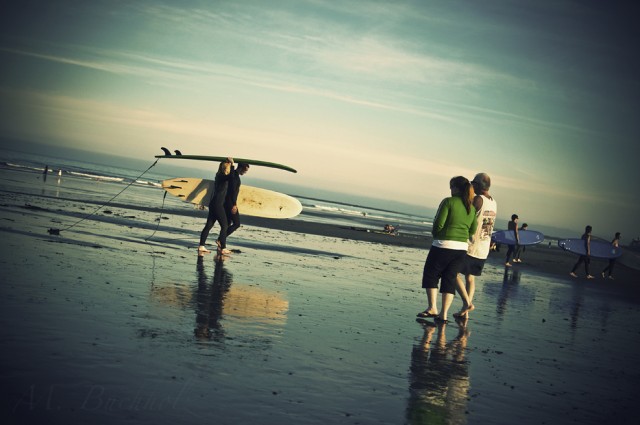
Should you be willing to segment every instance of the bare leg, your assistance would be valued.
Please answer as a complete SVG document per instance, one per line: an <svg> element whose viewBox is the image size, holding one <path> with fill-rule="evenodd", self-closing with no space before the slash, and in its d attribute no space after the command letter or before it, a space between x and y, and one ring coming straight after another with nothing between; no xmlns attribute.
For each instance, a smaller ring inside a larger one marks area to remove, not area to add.
<svg viewBox="0 0 640 425"><path fill-rule="evenodd" d="M437 304L437 288L428 288L426 289L428 300L428 307L426 311L429 313L433 314L437 314L438 313Z"/></svg>
<svg viewBox="0 0 640 425"><path fill-rule="evenodd" d="M442 307L441 311L439 315L439 318L444 321L448 319L447 318L448 311L452 303L454 296L454 294L446 293L442 293Z"/></svg>
<svg viewBox="0 0 640 425"><path fill-rule="evenodd" d="M469 294L464 282L460 274L458 274L456 278L456 290L460 295L463 302L463 306L459 313L454 313L454 317L462 317L467 315L469 311L474 309L472 302L471 294ZM473 290L475 293L475 284L471 287ZM467 276L467 280L468 279L471 275Z"/></svg>
<svg viewBox="0 0 640 425"><path fill-rule="evenodd" d="M473 299L475 292L475 276L473 275L467 275L466 278L466 289L468 294L469 300L469 304L473 304Z"/></svg>

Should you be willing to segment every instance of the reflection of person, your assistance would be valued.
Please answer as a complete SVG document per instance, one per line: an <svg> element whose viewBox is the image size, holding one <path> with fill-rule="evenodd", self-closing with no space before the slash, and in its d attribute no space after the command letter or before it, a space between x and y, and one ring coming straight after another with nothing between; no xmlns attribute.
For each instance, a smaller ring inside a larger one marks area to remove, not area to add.
<svg viewBox="0 0 640 425"><path fill-rule="evenodd" d="M241 184L241 180L240 177L248 172L249 168L249 164L240 162L242 163L238 163L237 168L231 170L231 177L229 181L229 184L225 201L225 209L229 222L229 226L226 235L227 237L240 227L240 214L237 205L237 200Z"/></svg>
<svg viewBox="0 0 640 425"><path fill-rule="evenodd" d="M447 314L452 302L456 289L456 281L457 275L460 270L467 252L469 239L474 235L477 225L475 214L476 210L473 205L474 191L469 181L461 176L451 178L450 183L451 196L441 201L433 223L433 241L424 266L422 282L422 287L426 289L428 301L428 309L418 314L418 317L434 317L436 321L447 322ZM441 281L442 307L439 315L436 305L438 282ZM467 308L471 305L466 291L462 287L463 308Z"/></svg>
<svg viewBox="0 0 640 425"><path fill-rule="evenodd" d="M518 215L514 213L511 217L511 221L508 224L508 231L513 231L515 236L515 245L509 245L508 250L506 255L505 264L506 267L510 267L512 266L510 262L512 254L513 254L516 248L519 244L519 237L517 224L518 220Z"/></svg>
<svg viewBox="0 0 640 425"><path fill-rule="evenodd" d="M571 277L578 277L576 273L575 273L579 266L584 263L585 270L587 279L593 279L595 276L590 275L589 271L590 259L590 242L591 238L592 226L589 225L585 227L585 232L581 237L584 241L586 255L581 255L570 273Z"/></svg>
<svg viewBox="0 0 640 425"><path fill-rule="evenodd" d="M613 272L616 260L616 258L611 258L607 267L603 270L601 274L604 279L606 275L608 278L613 280ZM619 246L620 236L621 236L620 232L617 232L614 237L614 238L611 242L612 247L614 248L618 248Z"/></svg>
<svg viewBox="0 0 640 425"><path fill-rule="evenodd" d="M226 240L228 225L224 204L228 187L228 183L231 177L231 168L233 164L233 159L229 158L225 161L220 163L215 179L214 186L214 191L209 204L209 211L206 223L201 233L198 251L200 253L211 252L204 246L209 233L217 220L221 226L219 237L217 241L218 249L218 254L227 254L231 252L226 249Z"/></svg>
<svg viewBox="0 0 640 425"><path fill-rule="evenodd" d="M437 423L466 423L466 409L469 398L469 379L468 362L465 358L465 352L470 331L465 327L459 327L457 337L447 344L445 333L446 325L438 326L435 342L431 343L437 328L433 326L424 325L424 334L418 343L414 345L412 350L409 381L409 390L410 394L406 414L406 423L411 424L434 423L434 417Z"/></svg>
<svg viewBox="0 0 640 425"><path fill-rule="evenodd" d="M518 262L518 263L522 262L521 257L521 255L525 252L526 248L526 246L522 245L517 245L514 256L513 261L514 262ZM525 229L525 232L528 228L528 225L529 224L525 223L520 227L519 232Z"/></svg>
<svg viewBox="0 0 640 425"><path fill-rule="evenodd" d="M223 312L224 301L226 294L229 290L232 282L232 275L226 271L221 260L215 263L214 277L211 286L205 271L203 257L199 255L197 263L198 285L196 296L196 327L193 332L198 339L212 339L216 341L224 341L224 329L220 322Z"/></svg>
<svg viewBox="0 0 640 425"><path fill-rule="evenodd" d="M502 288L497 301L496 306L497 319L502 322L507 306L507 302L512 291L520 282L521 272L516 268L505 268L503 276L503 283Z"/></svg>
<svg viewBox="0 0 640 425"><path fill-rule="evenodd" d="M476 231L469 245L461 273L465 276L466 286L461 277L457 275L457 285L458 293L465 289L468 295L469 301L469 306L466 310L464 309L454 315L455 317L466 316L469 311L474 309L473 304L473 299L475 292L475 276L480 276L491 248L491 237L494 227L497 210L497 203L488 192L492 181L486 173L478 173L471 183L474 189L475 194L473 204L477 211L476 215L477 225Z"/></svg>

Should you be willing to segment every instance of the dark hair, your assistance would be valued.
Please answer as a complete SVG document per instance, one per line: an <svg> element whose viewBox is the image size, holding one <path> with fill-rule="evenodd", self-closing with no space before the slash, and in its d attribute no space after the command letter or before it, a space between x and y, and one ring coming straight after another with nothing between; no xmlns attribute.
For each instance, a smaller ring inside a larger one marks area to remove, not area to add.
<svg viewBox="0 0 640 425"><path fill-rule="evenodd" d="M592 226L588 225L585 228L585 233L590 233L592 230Z"/></svg>
<svg viewBox="0 0 640 425"><path fill-rule="evenodd" d="M471 212L471 208L475 194L472 186L468 179L462 176L455 176L450 181L450 188L456 188L460 194L468 214Z"/></svg>
<svg viewBox="0 0 640 425"><path fill-rule="evenodd" d="M517 214L512 214L511 219L512 220L518 219L519 218Z"/></svg>
<svg viewBox="0 0 640 425"><path fill-rule="evenodd" d="M621 233L620 232L616 232L615 234L615 238L620 238Z"/></svg>

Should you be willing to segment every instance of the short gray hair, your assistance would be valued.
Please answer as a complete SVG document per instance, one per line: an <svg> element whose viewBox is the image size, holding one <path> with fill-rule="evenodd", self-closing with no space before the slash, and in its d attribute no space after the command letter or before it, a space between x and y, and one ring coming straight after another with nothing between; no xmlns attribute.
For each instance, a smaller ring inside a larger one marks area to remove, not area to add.
<svg viewBox="0 0 640 425"><path fill-rule="evenodd" d="M480 186L482 190L487 190L490 188L491 184L491 179L489 175L485 173L479 173L474 177L473 182L477 183Z"/></svg>

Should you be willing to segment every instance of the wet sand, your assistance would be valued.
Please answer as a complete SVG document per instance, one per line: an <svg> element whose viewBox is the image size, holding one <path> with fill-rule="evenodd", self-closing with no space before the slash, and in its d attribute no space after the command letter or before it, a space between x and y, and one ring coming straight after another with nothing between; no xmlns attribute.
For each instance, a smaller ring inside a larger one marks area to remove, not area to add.
<svg viewBox="0 0 640 425"><path fill-rule="evenodd" d="M4 423L159 423L354 424L467 423L472 424L635 423L640 339L637 325L640 313L636 271L618 265L615 281L572 279L567 274L577 257L552 248L527 249L522 264L507 270L502 265L502 253L492 255L478 284L474 311L466 324L453 322L439 327L416 322L415 315L427 302L419 281L430 241L425 238L394 237L293 220L269 222L245 218L245 225L228 240L233 253L226 261L215 261L212 255L197 257L195 249L203 221L198 212L165 212L155 233L159 211L142 207L110 207L70 229L64 230L93 208L92 204L45 192L28 194L3 191L0 210L2 284L0 288L2 412ZM47 228L62 228L60 235L49 235ZM456 297L453 312L462 305Z"/></svg>

